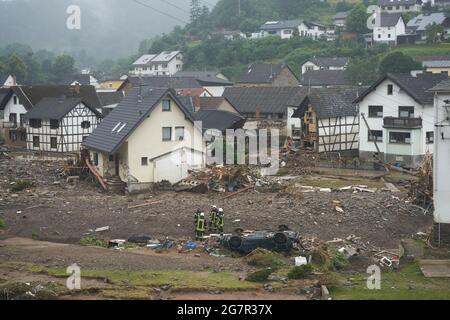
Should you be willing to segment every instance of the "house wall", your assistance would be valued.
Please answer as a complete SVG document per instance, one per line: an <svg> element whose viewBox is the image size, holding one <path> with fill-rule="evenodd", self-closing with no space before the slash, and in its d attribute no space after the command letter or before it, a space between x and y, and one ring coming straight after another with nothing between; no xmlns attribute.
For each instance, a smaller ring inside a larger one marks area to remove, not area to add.
<svg viewBox="0 0 450 320"><path fill-rule="evenodd" d="M205 96L220 97L222 96L224 92L226 87L222 86L204 86L206 87L202 87L210 93L210 95L203 95Z"/></svg>
<svg viewBox="0 0 450 320"><path fill-rule="evenodd" d="M419 133L413 133L411 129L407 130L411 133L411 139L415 146L411 150L411 156L404 158L406 163L416 162L428 151L433 153L433 144L426 144L426 132L430 132L434 131L434 111L433 106L429 105L423 106L413 99L397 85L388 79L377 87L375 91L367 95L358 105L360 116L360 131L359 135L360 139L360 157L364 159L372 159L372 154L377 151L374 142L368 140L368 129L361 115L364 114L371 130L379 130L383 131L383 141L377 143L381 153L385 154L385 159L390 160L395 159L395 155L404 155L404 146L392 145L388 142L389 136L389 131L402 132L405 130L399 129L385 129L383 119L385 117L399 117L398 110L400 106L410 106L414 107L414 117L423 119L423 126ZM373 118L369 117L369 105L383 105L383 118ZM389 84L393 84L393 95L387 95L387 89Z"/></svg>
<svg viewBox="0 0 450 320"><path fill-rule="evenodd" d="M358 142L359 138L359 121L358 116L344 116L342 117L318 119L318 152L337 152L354 150L358 150L359 144Z"/></svg>
<svg viewBox="0 0 450 320"><path fill-rule="evenodd" d="M130 175L137 179L139 183L149 183L156 182L154 170L155 164L151 159L155 159L165 154L179 149L184 147L188 148L192 148L201 152L203 147L202 142L201 132L194 128L194 124L185 118L184 114L176 105L174 101L171 101L172 109L170 112L162 112L162 102L153 110L151 114L132 134L127 141L128 145L127 152L129 156L127 163ZM162 127L172 127L172 141L166 141L162 140ZM184 141L175 141L175 127L185 127L185 137ZM147 166L142 166L141 161L141 157L147 157L149 161ZM201 167L203 162L195 162L195 167Z"/></svg>
<svg viewBox="0 0 450 320"><path fill-rule="evenodd" d="M148 75L152 76L165 75L169 75L171 76L178 72L183 70L183 59L182 54L178 54L178 55L168 62L151 62L146 66L134 66L130 73L136 75Z"/></svg>
<svg viewBox="0 0 450 320"><path fill-rule="evenodd" d="M320 70L320 67L313 63L309 61L306 61L302 66L302 74L304 74L309 70L316 70L314 71Z"/></svg>
<svg viewBox="0 0 450 320"><path fill-rule="evenodd" d="M298 108L289 106L287 109L287 117L286 130L287 134L289 137L293 137L293 129L301 129L301 119L299 118L293 118L292 116L295 111Z"/></svg>
<svg viewBox="0 0 450 320"><path fill-rule="evenodd" d="M50 119L42 120L41 123L41 128L33 128L27 124L27 149L33 151L58 152L62 153L69 152L78 152L84 137L89 136L98 125L101 120L91 110L82 103L81 103L74 108L64 117L60 120L58 129L50 129ZM90 121L90 127L85 129L81 127L81 123L85 121ZM57 147L52 149L51 145L51 138L57 138ZM33 146L33 137L39 137L39 146Z"/></svg>
<svg viewBox="0 0 450 320"><path fill-rule="evenodd" d="M17 116L17 124L21 123L20 122L20 115L24 115L28 112L27 111L23 105L21 104L17 96L13 94L8 102L6 103L5 108L3 114L4 114L3 118L3 122L5 123L9 123L9 118L11 113L15 113ZM16 97L17 99L17 104L14 104L14 97Z"/></svg>
<svg viewBox="0 0 450 320"><path fill-rule="evenodd" d="M421 6L417 4L413 5L406 6L404 5L396 5L394 2L392 6L382 6L380 7L382 11L382 12L395 13L413 12L417 12L421 11Z"/></svg>
<svg viewBox="0 0 450 320"><path fill-rule="evenodd" d="M4 83L0 83L0 87L8 87L15 86L16 84L15 78L12 76L10 74Z"/></svg>
<svg viewBox="0 0 450 320"><path fill-rule="evenodd" d="M400 19L395 27L375 27L373 31L373 40L376 42L380 42L389 43L391 42L395 44L397 43L397 36L406 34L406 27L402 19Z"/></svg>
<svg viewBox="0 0 450 320"><path fill-rule="evenodd" d="M428 67L427 69L426 67L426 72L430 72L435 74L439 74L444 72L448 74L450 74L450 67L444 68L432 68Z"/></svg>
<svg viewBox="0 0 450 320"><path fill-rule="evenodd" d="M299 81L289 68L285 67L280 73L277 78L273 81L272 86L275 87L295 87L300 85Z"/></svg>
<svg viewBox="0 0 450 320"><path fill-rule="evenodd" d="M440 94L435 96L435 122L442 125L435 127L435 143L436 153L434 157L434 175L433 179L434 183L434 221L437 223L441 223L450 224L450 184L449 180L450 174L450 123L446 120L448 116L446 109L443 106L447 104L443 101L450 99L450 92L448 93ZM450 228L447 233L450 234Z"/></svg>

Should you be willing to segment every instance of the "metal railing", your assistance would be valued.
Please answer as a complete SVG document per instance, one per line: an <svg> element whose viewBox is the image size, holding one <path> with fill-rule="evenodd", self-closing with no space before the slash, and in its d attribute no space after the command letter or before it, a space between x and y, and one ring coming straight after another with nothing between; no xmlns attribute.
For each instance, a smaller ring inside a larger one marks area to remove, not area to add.
<svg viewBox="0 0 450 320"><path fill-rule="evenodd" d="M389 117L385 117L384 120L384 127L393 128L422 128L422 118L403 118Z"/></svg>

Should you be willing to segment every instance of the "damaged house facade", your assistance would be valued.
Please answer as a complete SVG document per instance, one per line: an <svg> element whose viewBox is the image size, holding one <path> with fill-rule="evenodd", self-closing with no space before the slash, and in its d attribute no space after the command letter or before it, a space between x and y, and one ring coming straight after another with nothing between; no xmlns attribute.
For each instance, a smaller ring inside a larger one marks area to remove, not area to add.
<svg viewBox="0 0 450 320"><path fill-rule="evenodd" d="M267 126L273 126L284 130L288 128L286 134L290 136L291 134L290 130L292 126L298 124L298 119L292 118L292 115L299 106L306 94L306 89L298 87L234 87L225 89L224 96L247 120L245 127L249 129L261 128Z"/></svg>
<svg viewBox="0 0 450 320"><path fill-rule="evenodd" d="M299 119L300 124L296 127L292 127L293 139L301 142L301 147L309 147L320 153L327 152L350 152L357 153L359 145L359 119L357 110L353 103L360 89L355 87L341 89L333 88L311 89L301 103L300 107L296 109L291 118Z"/></svg>
<svg viewBox="0 0 450 320"><path fill-rule="evenodd" d="M194 125L195 119L191 112L176 96L174 91L166 88L153 88L146 86L133 88L116 108L110 113L93 133L85 141L82 146L89 151L91 160L101 178L106 182L120 179L125 184L129 192L148 189L153 183L165 180L175 183L188 176L188 170L201 168L205 166L202 136L201 130Z"/></svg>
<svg viewBox="0 0 450 320"><path fill-rule="evenodd" d="M359 96L354 102L358 105L361 126L360 131L360 158L365 159L373 159L375 154L386 162L414 166L418 164L424 154L433 152L434 136L434 118L433 95L427 90L448 77L443 74L419 74L415 76L408 74L387 74L376 82Z"/></svg>
<svg viewBox="0 0 450 320"><path fill-rule="evenodd" d="M27 141L27 149L33 151L38 151L68 153L80 151L81 144L93 131L101 121L102 115L96 108L91 106L79 98L68 98L63 96L58 98L44 98L39 102L26 114L24 118L27 123L26 129Z"/></svg>

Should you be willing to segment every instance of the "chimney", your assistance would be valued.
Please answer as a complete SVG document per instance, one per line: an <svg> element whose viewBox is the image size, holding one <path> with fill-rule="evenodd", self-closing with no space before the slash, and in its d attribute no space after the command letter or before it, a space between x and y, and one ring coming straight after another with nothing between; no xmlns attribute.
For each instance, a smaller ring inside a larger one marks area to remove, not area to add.
<svg viewBox="0 0 450 320"><path fill-rule="evenodd" d="M77 95L81 94L80 93L80 84L77 82L74 87L74 90Z"/></svg>

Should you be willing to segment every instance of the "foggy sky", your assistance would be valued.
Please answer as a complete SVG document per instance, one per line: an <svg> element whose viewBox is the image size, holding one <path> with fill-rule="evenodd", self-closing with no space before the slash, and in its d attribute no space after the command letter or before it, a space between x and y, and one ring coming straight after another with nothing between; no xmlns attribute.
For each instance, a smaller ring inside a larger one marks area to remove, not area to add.
<svg viewBox="0 0 450 320"><path fill-rule="evenodd" d="M189 8L190 0L136 0L172 16L169 17L137 3L132 0L0 0L0 46L10 43L18 43L29 44L35 50L43 48L59 52L75 52L84 49L88 55L113 59L136 53L141 40L169 32L177 25L184 25L184 21L189 21ZM81 7L81 30L68 30L65 25L68 15L66 11L67 7L73 4ZM210 8L218 0L201 0L203 4L207 4Z"/></svg>

